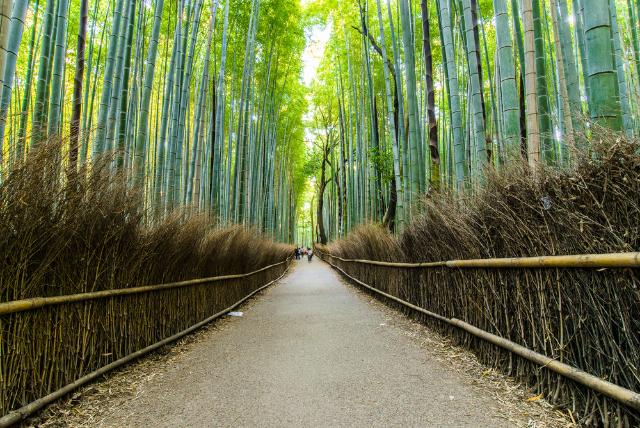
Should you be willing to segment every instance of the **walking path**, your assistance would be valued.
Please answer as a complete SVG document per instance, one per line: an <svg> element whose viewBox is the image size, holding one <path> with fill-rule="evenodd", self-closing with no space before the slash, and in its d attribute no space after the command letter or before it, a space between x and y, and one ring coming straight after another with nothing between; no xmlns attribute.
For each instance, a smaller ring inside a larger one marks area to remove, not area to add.
<svg viewBox="0 0 640 428"><path fill-rule="evenodd" d="M165 427L255 426L405 426L470 427L525 426L532 423L526 409L540 404L526 403L524 413L507 416L501 411L504 401L493 391L485 391L463 374L434 357L434 351L423 346L408 333L406 324L411 324L404 316L370 301L370 297L343 282L327 264L315 259L312 263L301 261L281 283L269 289L245 308L243 317L228 317L222 328L209 330L169 362L169 366L145 377L132 396L102 409L99 415L86 422L92 426Z"/></svg>

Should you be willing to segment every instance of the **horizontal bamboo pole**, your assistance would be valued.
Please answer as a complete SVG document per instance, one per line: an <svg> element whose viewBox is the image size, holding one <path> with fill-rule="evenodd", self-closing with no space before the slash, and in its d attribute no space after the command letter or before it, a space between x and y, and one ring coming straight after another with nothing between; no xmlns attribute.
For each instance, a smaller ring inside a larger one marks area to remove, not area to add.
<svg viewBox="0 0 640 428"><path fill-rule="evenodd" d="M0 315L4 315L14 313L26 311L48 306L106 298L127 295L145 293L160 290L165 290L209 283L248 277L283 264L289 262L289 258L282 262L270 265L249 273L228 275L222 276L189 280L164 284L144 286L120 289L116 289L49 297L39 297L0 303Z"/></svg>
<svg viewBox="0 0 640 428"><path fill-rule="evenodd" d="M448 318L432 312L377 289L355 278L333 263L326 261L349 279L366 288L389 299L423 314L461 329L477 337L502 348L578 383L607 396L636 410L640 410L640 394L597 377L577 368L545 356L509 340L485 331L463 321L453 318Z"/></svg>
<svg viewBox="0 0 640 428"><path fill-rule="evenodd" d="M344 262L348 262L396 268L432 268L436 267L457 268L597 268L640 268L640 252L636 252L601 254L527 257L455 260L436 262L408 263L379 261L360 259L347 259L319 251L321 253Z"/></svg>
<svg viewBox="0 0 640 428"><path fill-rule="evenodd" d="M16 424L25 419L37 411L84 385L95 380L108 372L124 365L161 347L167 345L176 341L200 328L231 311L259 292L281 279L288 272L289 266L281 276L259 288L229 307L182 331L147 347L132 353L82 377L70 384L53 392L46 396L32 402L31 403L16 410L12 411L0 418L0 428L6 428ZM269 266L267 268L287 263L290 259L285 260L287 261Z"/></svg>

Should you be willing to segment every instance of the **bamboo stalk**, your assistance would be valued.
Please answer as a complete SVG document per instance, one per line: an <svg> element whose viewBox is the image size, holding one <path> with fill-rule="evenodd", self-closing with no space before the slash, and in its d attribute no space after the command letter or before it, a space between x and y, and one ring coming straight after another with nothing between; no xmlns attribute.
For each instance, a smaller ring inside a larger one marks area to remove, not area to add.
<svg viewBox="0 0 640 428"><path fill-rule="evenodd" d="M490 333L458 319L445 317L412 304L385 292L379 290L347 274L344 270L332 263L327 262L333 267L350 279L360 285L393 301L433 318L459 328L479 338L491 343L576 382L609 397L634 409L640 410L640 394L592 375L582 370L550 358L502 337ZM636 255L636 264L639 253L629 253ZM567 257L577 257L575 256L563 256Z"/></svg>
<svg viewBox="0 0 640 428"><path fill-rule="evenodd" d="M267 266L255 271L243 274L237 274L198 279L162 284L121 289L105 290L101 291L60 296L48 297L39 297L0 303L0 315L4 315L13 313L26 311L48 306L106 298L127 295L145 293L160 290L165 290L228 280L233 279L245 278L281 265L289 262L291 256L287 260Z"/></svg>
<svg viewBox="0 0 640 428"><path fill-rule="evenodd" d="M389 262L358 259L346 259L319 251L328 256L345 262L349 262L395 268L432 268L436 267L459 268L593 268L597 269L604 268L640 268L640 252L634 252L599 254L572 255L502 258L457 260L433 262L407 263Z"/></svg>
<svg viewBox="0 0 640 428"><path fill-rule="evenodd" d="M18 423L26 418L35 412L67 394L96 379L108 372L155 350L163 346L174 342L222 316L234 309L259 292L281 279L287 272L290 265L288 263L287 267L281 276L257 289L251 293L227 308L184 330L178 333L149 346L128 355L94 371L55 391L16 410L12 411L0 418L0 428L6 428ZM247 276L281 264L290 262L290 257L286 261L266 267L258 271L243 275L238 276L230 275L236 277Z"/></svg>

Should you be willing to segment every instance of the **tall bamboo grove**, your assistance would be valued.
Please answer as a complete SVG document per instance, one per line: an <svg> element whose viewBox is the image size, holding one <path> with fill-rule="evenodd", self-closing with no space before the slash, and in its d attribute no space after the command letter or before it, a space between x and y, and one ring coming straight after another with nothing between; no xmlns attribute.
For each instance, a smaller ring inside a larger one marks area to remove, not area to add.
<svg viewBox="0 0 640 428"><path fill-rule="evenodd" d="M593 128L605 128L635 136L639 133L640 43L637 0L307 0L0 0L0 178L40 147L55 145L61 160L51 179L66 180L81 172L89 175L94 164L109 156L111 173L142 193L149 217L164 215L181 206L203 211L225 223L252 224L282 240L294 240L296 219L310 174L316 177L314 203L316 236L321 242L343 235L362 222L375 221L399 231L417 212L421 196L434 191L474 192L490 169L499 169L518 158L525 158L534 171L540 165L567 167L578 150L590 150ZM309 89L301 81L306 24L329 24L331 33L317 77ZM309 149L303 141L310 134L313 140Z"/></svg>
<svg viewBox="0 0 640 428"><path fill-rule="evenodd" d="M419 199L427 192L450 191L465 194L481 186L489 169L499 169L517 159L525 159L534 170L542 164L560 168L569 166L577 150L589 150L594 128L609 129L634 137L640 133L638 96L640 77L639 2L635 0L394 0L318 1L313 3L317 18L332 29L319 74L314 84L313 117L310 124L315 140L312 166L316 179L316 240L324 242L344 235L356 225L366 222L378 222L398 231L417 212Z"/></svg>
<svg viewBox="0 0 640 428"><path fill-rule="evenodd" d="M92 164L108 156L113 176L125 179L132 187L142 191L149 216L162 216L181 206L205 212L225 223L251 224L282 240L293 241L296 208L303 188L303 127L301 118L306 104L301 79L301 55L305 45L302 11L296 0L8 0L0 2L0 127L2 176L41 147L55 145L60 155L59 181L82 171L90 173Z"/></svg>

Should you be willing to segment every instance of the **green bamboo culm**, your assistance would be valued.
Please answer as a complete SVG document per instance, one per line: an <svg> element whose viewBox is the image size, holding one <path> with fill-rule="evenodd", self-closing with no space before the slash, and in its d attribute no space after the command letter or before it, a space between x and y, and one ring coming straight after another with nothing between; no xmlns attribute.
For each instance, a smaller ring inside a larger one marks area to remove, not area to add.
<svg viewBox="0 0 640 428"><path fill-rule="evenodd" d="M537 101L539 126L541 142L540 148L541 154L546 162L552 164L556 162L555 146L553 143L553 132L550 111L550 104L548 86L548 79L546 78L547 62L543 31L542 27L543 23L541 7L541 2L538 0L532 0L533 29L534 37L535 65L537 81L536 86L538 100Z"/></svg>
<svg viewBox="0 0 640 428"><path fill-rule="evenodd" d="M18 161L22 161L24 159L27 125L29 113L29 106L31 99L35 51L37 36L36 29L38 28L39 6L39 0L36 0L34 6L34 22L32 26L31 31L29 54L27 62L27 73L25 79L25 88L21 105L20 114L20 120L16 144L15 156Z"/></svg>
<svg viewBox="0 0 640 428"><path fill-rule="evenodd" d="M387 101L388 119L391 130L391 142L393 157L393 177L396 194L396 212L395 216L396 224L396 230L401 231L404 227L404 196L400 166L400 146L399 148L400 136L393 108L394 104L392 97L392 92L390 78L389 67L383 67L385 82L385 90ZM382 55L384 63L390 63L387 53L382 11L380 0L377 0L377 11ZM341 155L344 156L342 150Z"/></svg>
<svg viewBox="0 0 640 428"><path fill-rule="evenodd" d="M496 28L497 66L499 70L499 89L501 104L501 118L503 125L503 132L504 144L507 148L507 152L511 155L519 153L520 147L520 113L516 80L516 70L514 62L514 53L509 23L509 19L506 0L493 0Z"/></svg>
<svg viewBox="0 0 640 428"><path fill-rule="evenodd" d="M478 47L476 43L474 32L474 26L477 25L472 19L471 0L463 0L464 20L466 31L467 58L469 71L471 98L469 101L472 119L473 139L473 144L475 148L475 155L477 166L474 170L481 175L483 174L482 170L487 163L488 159L486 147L486 139L485 120L483 110L484 109L481 96L482 86L481 77L478 72L479 66L477 60L479 56Z"/></svg>
<svg viewBox="0 0 640 428"><path fill-rule="evenodd" d="M53 37L54 19L56 1L47 1L43 26L40 58L38 68L38 74L36 86L36 95L34 105L31 144L31 148L35 148L46 139L45 117L49 98L47 89L49 77L49 68L50 58L52 54L51 49L51 44Z"/></svg>
<svg viewBox="0 0 640 428"><path fill-rule="evenodd" d="M584 9L590 12L582 14L584 18L585 50L588 54L586 59L587 67L586 75L589 89L588 94L588 100L590 117L596 124L620 131L622 123L618 79L616 71L614 48L611 34L610 14L608 0L582 0Z"/></svg>
<svg viewBox="0 0 640 428"><path fill-rule="evenodd" d="M76 174L79 148L79 142L80 124L82 107L83 91L82 86L84 82L83 77L85 65L85 59L84 55L86 42L86 34L88 15L88 0L81 0L80 19L78 34L76 69L74 77L73 107L70 126L69 147L69 164L68 166L69 176L72 177Z"/></svg>
<svg viewBox="0 0 640 428"><path fill-rule="evenodd" d="M145 178L146 150L148 143L149 115L150 107L158 48L158 43L162 22L162 16L164 0L156 0L154 7L154 18L150 42L148 47L146 65L141 100L141 105L139 111L139 125L136 139L135 154L135 163L134 170L136 187L142 186Z"/></svg>
<svg viewBox="0 0 640 428"><path fill-rule="evenodd" d="M633 132L632 121L629 98L629 92L624 67L624 63L620 36L616 9L615 0L608 0L611 26L611 39L613 44L614 56L614 61L619 91L620 106L622 122L622 128L628 136L632 136Z"/></svg>
<svg viewBox="0 0 640 428"><path fill-rule="evenodd" d="M460 91L458 79L458 73L455 62L455 54L453 42L453 31L451 25L452 20L451 11L451 0L440 0L441 20L441 25L443 37L443 55L446 59L447 81L447 88L449 95L452 134L453 136L456 187L459 192L463 191L466 177L465 156L465 152L462 131L462 113L460 105Z"/></svg>
<svg viewBox="0 0 640 428"><path fill-rule="evenodd" d="M407 116L409 124L408 142L410 154L412 161L410 167L409 173L411 189L412 194L416 195L425 190L424 155L421 146L420 132L418 122L418 109L416 95L417 95L416 84L414 49L413 37L410 31L412 27L408 0L399 0L400 6L400 14L402 22L402 37L404 49L406 67L405 80L407 91Z"/></svg>
<svg viewBox="0 0 640 428"><path fill-rule="evenodd" d="M6 50L4 64L0 66L0 70L3 74L0 101L0 165L2 165L2 154L4 150L1 150L4 145L4 140L7 117L14 81L14 77L16 69L18 51L22 38L24 27L24 22L28 6L28 0L17 0L14 2L9 25L9 30ZM6 20L2 18L2 25L6 25ZM13 153L12 146L8 150ZM0 38L3 32L0 29Z"/></svg>
<svg viewBox="0 0 640 428"><path fill-rule="evenodd" d="M107 53L104 75L103 87L98 115L96 134L93 142L92 151L92 157L94 158L102 154L105 150L108 117L113 88L113 82L116 65L116 58L119 47L118 40L120 36L122 16L125 8L125 0L117 0L114 11L114 15Z"/></svg>
<svg viewBox="0 0 640 428"><path fill-rule="evenodd" d="M58 4L55 44L54 43L53 64L51 86L51 98L49 103L48 122L48 126L47 133L50 138L57 139L61 137L62 104L63 94L63 76L64 72L66 51L67 29L68 0L60 0Z"/></svg>

